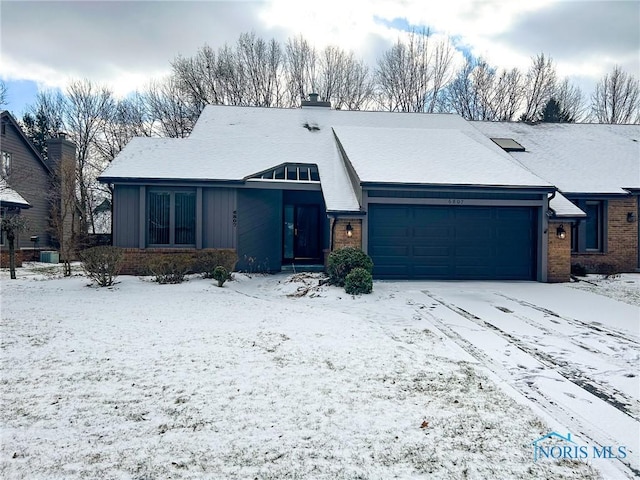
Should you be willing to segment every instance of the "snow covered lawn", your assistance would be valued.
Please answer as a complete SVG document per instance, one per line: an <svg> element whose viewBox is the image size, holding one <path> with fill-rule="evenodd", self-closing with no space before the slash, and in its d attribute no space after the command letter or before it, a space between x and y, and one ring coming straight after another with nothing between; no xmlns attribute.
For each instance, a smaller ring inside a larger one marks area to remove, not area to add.
<svg viewBox="0 0 640 480"><path fill-rule="evenodd" d="M43 271L35 273L29 264L14 282L1 272L0 364L2 373L0 477L33 479L76 478L149 479L182 478L502 478L611 478L611 472L629 478L609 461L533 461L532 442L553 429L562 432L572 427L567 410L548 408L564 387L546 388L556 366L545 365L547 376L533 362L543 359L528 347L543 333L530 322L545 322L550 343L539 350L552 359L565 350L587 352L575 361L585 372L606 356L584 350L597 349L601 336L592 337L578 322L555 328L555 323L578 318L562 308L561 293L578 294L585 305L578 313L602 304L603 312L622 312L635 307L566 286L529 283L506 284L463 282L375 282L373 295L352 298L336 287L316 287L317 279L301 276L296 283L285 275L247 277L241 275L221 288L196 276L181 285L158 285L146 278L120 277L117 286L105 290L87 286L88 280L80 275L64 279ZM620 335L602 347L612 358L606 372L595 370L589 380L630 403L628 420L607 434L622 442L637 428L637 382L624 374L637 371L638 353L631 343L638 336L637 327L612 314L599 317L604 332ZM521 345L505 344L505 333L516 337L508 318L522 326ZM589 441L598 442L597 427L584 428ZM519 370L510 357L527 363ZM498 328L479 328L485 320ZM531 306L557 313L556 317Z"/></svg>

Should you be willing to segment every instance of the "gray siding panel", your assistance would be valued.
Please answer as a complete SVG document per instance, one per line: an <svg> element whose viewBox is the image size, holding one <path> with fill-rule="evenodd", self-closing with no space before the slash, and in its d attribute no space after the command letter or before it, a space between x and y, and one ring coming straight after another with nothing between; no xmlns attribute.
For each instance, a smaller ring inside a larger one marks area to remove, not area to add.
<svg viewBox="0 0 640 480"><path fill-rule="evenodd" d="M51 188L50 177L44 166L25 143L12 124L8 123L6 127L5 134L0 137L0 150L11 154L12 158L11 172L8 180L11 187L23 196L23 197L33 208L23 210L21 214L28 220L28 230L19 235L17 245L18 249L24 247L29 248L34 246L30 240L30 236L39 236L38 248L45 248L51 245L49 224L50 208L49 204Z"/></svg>
<svg viewBox="0 0 640 480"><path fill-rule="evenodd" d="M239 259L237 267L239 270L258 271L262 270L277 271L281 270L282 246L282 200L283 196L281 190L238 190L237 198L238 204L238 255Z"/></svg>
<svg viewBox="0 0 640 480"><path fill-rule="evenodd" d="M202 211L203 213L203 248L235 248L236 244L235 239L234 212L236 209L236 190L229 188L204 188L202 197L203 201Z"/></svg>
<svg viewBox="0 0 640 480"><path fill-rule="evenodd" d="M118 247L127 248L137 248L139 245L140 221L140 186L130 186L116 185L114 190L113 199L113 245Z"/></svg>

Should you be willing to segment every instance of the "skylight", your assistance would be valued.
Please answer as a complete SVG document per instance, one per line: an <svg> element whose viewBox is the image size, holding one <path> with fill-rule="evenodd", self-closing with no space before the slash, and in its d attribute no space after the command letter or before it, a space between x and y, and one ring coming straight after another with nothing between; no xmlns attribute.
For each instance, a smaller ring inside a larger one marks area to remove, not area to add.
<svg viewBox="0 0 640 480"><path fill-rule="evenodd" d="M491 140L504 150L507 152L521 152L525 151L525 147L520 144L514 140L510 138L491 138Z"/></svg>
<svg viewBox="0 0 640 480"><path fill-rule="evenodd" d="M320 180L317 164L284 164L249 177L251 180L273 180L299 182L319 182Z"/></svg>

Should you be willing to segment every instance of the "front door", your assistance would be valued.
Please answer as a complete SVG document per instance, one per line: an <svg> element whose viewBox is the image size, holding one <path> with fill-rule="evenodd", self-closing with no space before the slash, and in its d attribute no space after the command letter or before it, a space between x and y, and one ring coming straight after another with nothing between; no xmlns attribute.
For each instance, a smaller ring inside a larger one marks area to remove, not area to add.
<svg viewBox="0 0 640 480"><path fill-rule="evenodd" d="M320 209L318 205L285 205L284 210L284 239L283 246L284 248L283 257L285 261L314 262L321 261L320 220Z"/></svg>

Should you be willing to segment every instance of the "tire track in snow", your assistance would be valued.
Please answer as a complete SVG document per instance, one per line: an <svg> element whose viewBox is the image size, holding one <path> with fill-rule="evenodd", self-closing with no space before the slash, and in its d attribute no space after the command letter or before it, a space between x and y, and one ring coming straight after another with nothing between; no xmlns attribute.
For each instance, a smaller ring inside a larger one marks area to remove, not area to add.
<svg viewBox="0 0 640 480"><path fill-rule="evenodd" d="M538 404L554 418L558 419L562 422L572 423L572 429L591 442L601 446L615 444L616 440L604 431L596 432L587 428L573 413L535 385L533 381L518 382L506 367L465 338L427 309L421 308L417 312L429 317L441 331L455 342L462 348L481 362L492 372L527 398ZM425 291L421 291L428 297L439 304L484 329L488 329L540 364L558 374L562 379L567 381L583 390L587 396L591 396L604 402L632 419L638 421L624 405L619 405L604 392L594 388L577 378L567 378L560 365L552 357L525 345L513 336L490 324L478 317L455 305L450 304L432 293ZM630 464L630 460L628 456L626 460L618 459L620 465L625 471L629 478L640 478L640 469Z"/></svg>
<svg viewBox="0 0 640 480"><path fill-rule="evenodd" d="M554 369L563 377L591 394L596 396L636 421L640 421L640 416L633 411L635 400L623 393L612 387L604 389L592 379L575 369L570 368L570 362L559 360L550 355L527 343L494 325L455 305L450 304L432 294L427 294L431 298L453 311L482 327L489 328L496 333L521 350L534 358L547 367Z"/></svg>
<svg viewBox="0 0 640 480"><path fill-rule="evenodd" d="M524 306L563 320L570 324L590 329L634 345L635 348L640 348L640 341L634 339L629 336L620 333L603 326L581 321L570 317L563 316L551 310L523 300L510 297L501 293L495 292L495 294L509 300Z"/></svg>

